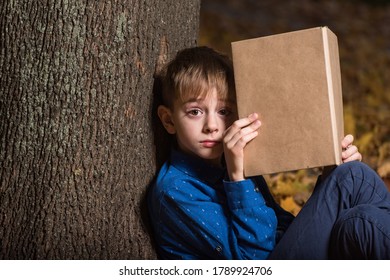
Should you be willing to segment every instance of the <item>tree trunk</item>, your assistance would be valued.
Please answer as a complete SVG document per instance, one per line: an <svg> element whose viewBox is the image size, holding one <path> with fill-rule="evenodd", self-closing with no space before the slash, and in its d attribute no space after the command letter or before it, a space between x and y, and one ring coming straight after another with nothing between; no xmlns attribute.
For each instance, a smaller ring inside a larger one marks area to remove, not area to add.
<svg viewBox="0 0 390 280"><path fill-rule="evenodd" d="M151 259L156 258L143 216L147 216L143 201L147 187L156 172L152 125L153 77L156 70L180 48L196 45L200 0L151 0L41 1L19 0L3 0L0 5L0 195L0 259Z"/></svg>

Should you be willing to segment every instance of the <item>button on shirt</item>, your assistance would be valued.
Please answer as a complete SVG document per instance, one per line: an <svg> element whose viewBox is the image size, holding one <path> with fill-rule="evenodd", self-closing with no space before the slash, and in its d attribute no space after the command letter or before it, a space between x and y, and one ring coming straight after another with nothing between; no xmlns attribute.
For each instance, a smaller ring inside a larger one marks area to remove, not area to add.
<svg viewBox="0 0 390 280"><path fill-rule="evenodd" d="M237 182L232 182L225 180L226 170L208 164L204 161L174 150L171 154L170 161L163 165L149 194L148 200L150 216L155 235L159 257L163 259L265 259L275 246L275 241L277 222L274 210L266 205L261 188L267 188L264 180L249 179Z"/></svg>

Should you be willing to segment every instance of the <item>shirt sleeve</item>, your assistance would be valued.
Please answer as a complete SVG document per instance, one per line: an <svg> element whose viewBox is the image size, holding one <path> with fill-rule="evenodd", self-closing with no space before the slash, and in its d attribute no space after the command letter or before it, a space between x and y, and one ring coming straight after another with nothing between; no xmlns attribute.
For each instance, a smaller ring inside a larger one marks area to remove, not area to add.
<svg viewBox="0 0 390 280"><path fill-rule="evenodd" d="M263 176L256 176L251 179L254 180L257 187L261 192L266 202L267 206L273 209L276 215L278 223L277 222L276 243L277 243L285 233L295 217L289 212L285 210L277 203L272 195L266 182Z"/></svg>
<svg viewBox="0 0 390 280"><path fill-rule="evenodd" d="M259 187L251 179L238 182L224 182L230 212L233 231L235 234L235 240L239 249L239 254L237 257L241 259L254 259L259 258L259 251L261 258L266 258L275 245L276 226L277 222L275 213L272 208L267 206Z"/></svg>
<svg viewBox="0 0 390 280"><path fill-rule="evenodd" d="M224 188L226 195L226 201L216 201L216 196L203 191L191 181L180 179L169 182L169 189L161 192L156 202L158 211L154 213L158 218L157 226L162 257L166 258L203 259L265 259L273 248L275 244L276 218L274 211L266 205L263 197L253 180L246 180L239 182L224 182Z"/></svg>

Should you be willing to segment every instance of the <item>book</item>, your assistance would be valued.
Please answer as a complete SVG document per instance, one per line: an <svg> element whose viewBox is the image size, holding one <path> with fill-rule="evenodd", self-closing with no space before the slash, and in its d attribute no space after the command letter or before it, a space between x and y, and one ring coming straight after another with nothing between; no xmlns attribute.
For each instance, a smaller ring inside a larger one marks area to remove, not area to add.
<svg viewBox="0 0 390 280"><path fill-rule="evenodd" d="M344 136L343 106L340 64L337 36L327 27L317 27L234 42L231 45L235 79L238 114L240 118L255 112L259 114L259 118L262 123L257 137L246 145L244 151L244 166L245 176L262 175L303 169L341 164L341 142Z"/></svg>

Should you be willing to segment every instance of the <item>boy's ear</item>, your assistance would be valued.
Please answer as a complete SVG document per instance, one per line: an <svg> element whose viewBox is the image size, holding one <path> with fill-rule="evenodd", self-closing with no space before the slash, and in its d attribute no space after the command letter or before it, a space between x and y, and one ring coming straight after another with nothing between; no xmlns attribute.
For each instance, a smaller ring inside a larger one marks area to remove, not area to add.
<svg viewBox="0 0 390 280"><path fill-rule="evenodd" d="M172 114L171 110L167 107L162 105L161 104L158 108L157 112L160 119L164 127L169 134L175 134L176 132L176 131L173 120L172 119Z"/></svg>

